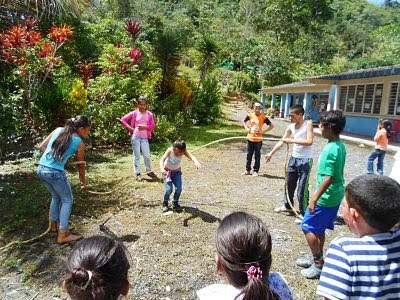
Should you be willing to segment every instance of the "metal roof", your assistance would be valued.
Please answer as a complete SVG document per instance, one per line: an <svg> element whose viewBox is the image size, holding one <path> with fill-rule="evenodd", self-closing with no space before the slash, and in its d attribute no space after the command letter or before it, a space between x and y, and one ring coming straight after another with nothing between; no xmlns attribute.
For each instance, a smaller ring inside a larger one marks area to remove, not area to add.
<svg viewBox="0 0 400 300"><path fill-rule="evenodd" d="M313 90L319 90L323 91L327 89L331 86L324 84L319 84L313 83L309 81L299 81L301 82L289 83L291 84L286 84L270 87L266 87L261 90L262 92L267 93L288 92L303 92L308 89Z"/></svg>
<svg viewBox="0 0 400 300"><path fill-rule="evenodd" d="M319 80L336 81L367 78L380 77L391 76L396 75L400 75L400 65L392 65L390 66L381 67L352 71L344 72L340 73L323 75L315 76L308 78L312 83L314 81L312 80L321 81Z"/></svg>

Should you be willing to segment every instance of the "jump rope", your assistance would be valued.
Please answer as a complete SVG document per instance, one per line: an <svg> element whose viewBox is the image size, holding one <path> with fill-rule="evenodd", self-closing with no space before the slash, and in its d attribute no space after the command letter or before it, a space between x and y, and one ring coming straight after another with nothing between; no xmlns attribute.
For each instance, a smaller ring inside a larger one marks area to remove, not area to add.
<svg viewBox="0 0 400 300"><path fill-rule="evenodd" d="M0 247L0 251L15 245L19 245L28 244L37 240L45 236L50 232L52 223L51 219L50 210L49 212L49 224L47 229L42 233L30 239L22 241L14 241L9 243L2 247ZM242 136L238 137L229 137L216 140L201 146L190 151L192 153L215 144L227 141L236 140L245 140L248 138ZM285 182L285 186L286 198L289 194L288 192L288 188L287 179L288 179L287 168L289 157L289 144L286 143L286 154L284 164ZM105 195L112 194L121 189L121 188L129 183L128 179L123 185L110 191L103 192L88 190L86 190L87 193L97 195ZM251 139L256 139L262 141L273 141L277 142L282 141L282 139L274 138L255 137ZM301 219L303 218L296 210L290 200L286 202L288 203L294 215ZM86 161L78 161L69 163L69 165L77 165L82 164L86 165ZM147 172L142 174L147 174L151 172Z"/></svg>

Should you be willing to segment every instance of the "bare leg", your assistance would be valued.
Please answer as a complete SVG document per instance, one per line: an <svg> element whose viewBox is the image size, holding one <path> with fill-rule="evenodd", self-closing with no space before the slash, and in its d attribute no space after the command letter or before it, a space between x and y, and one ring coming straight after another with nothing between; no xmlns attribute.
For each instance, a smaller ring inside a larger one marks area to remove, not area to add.
<svg viewBox="0 0 400 300"><path fill-rule="evenodd" d="M304 231L305 237L310 248L316 264L318 265L323 263L323 256L322 258L324 244L325 242L325 233L324 233L320 235L309 232Z"/></svg>

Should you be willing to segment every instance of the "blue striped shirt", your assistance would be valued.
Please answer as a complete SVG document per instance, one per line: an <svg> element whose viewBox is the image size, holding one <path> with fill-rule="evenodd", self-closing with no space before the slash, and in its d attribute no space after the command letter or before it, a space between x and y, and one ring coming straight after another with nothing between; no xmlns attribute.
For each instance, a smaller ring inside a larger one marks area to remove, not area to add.
<svg viewBox="0 0 400 300"><path fill-rule="evenodd" d="M317 290L317 294L332 300L341 299L400 299L400 229L393 233L391 232L369 235L362 237L339 237L332 241L329 247Z"/></svg>

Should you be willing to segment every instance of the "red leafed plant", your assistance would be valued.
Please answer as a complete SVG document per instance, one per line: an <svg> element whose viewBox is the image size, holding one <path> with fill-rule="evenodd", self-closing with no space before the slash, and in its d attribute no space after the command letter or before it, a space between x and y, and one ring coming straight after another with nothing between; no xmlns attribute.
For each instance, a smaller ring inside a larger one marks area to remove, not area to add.
<svg viewBox="0 0 400 300"><path fill-rule="evenodd" d="M141 27L139 22L132 20L125 22L125 29L130 35L132 39L133 43L134 43L139 36L141 31Z"/></svg>
<svg viewBox="0 0 400 300"><path fill-rule="evenodd" d="M64 24L59 27L55 26L52 27L50 31L50 38L55 42L59 44L61 44L67 41L73 34L73 32L72 27L65 24Z"/></svg>
<svg viewBox="0 0 400 300"><path fill-rule="evenodd" d="M53 69L59 66L62 62L61 57L57 55L57 51L69 40L73 33L73 28L67 25L53 26L50 31L49 38L43 37L38 29L37 20L33 19L29 19L19 24L11 27L0 34L0 59L14 66L14 70L20 79L26 106L28 121L33 123L32 112L32 103L37 97L39 89L50 75Z"/></svg>
<svg viewBox="0 0 400 300"><path fill-rule="evenodd" d="M81 63L77 65L79 69L79 72L81 76L84 83L84 87L87 88L89 83L89 79L90 79L94 76L95 70L95 65L92 63Z"/></svg>
<svg viewBox="0 0 400 300"><path fill-rule="evenodd" d="M141 62L143 56L143 52L140 49L134 48L129 52L129 57L132 58L133 62L135 65L139 65Z"/></svg>

